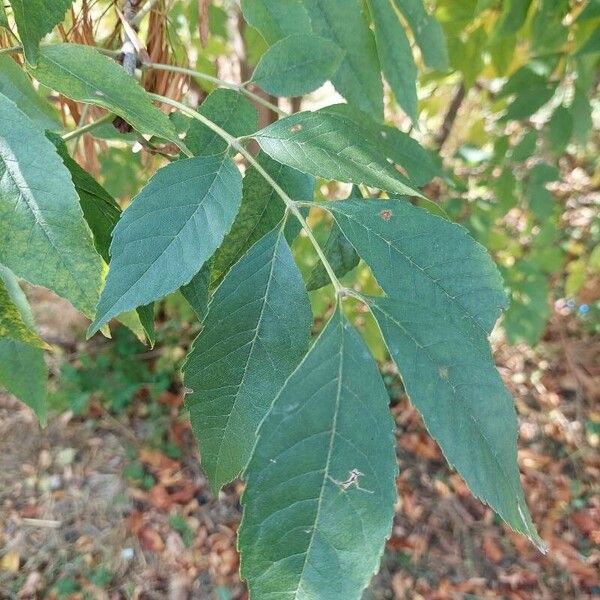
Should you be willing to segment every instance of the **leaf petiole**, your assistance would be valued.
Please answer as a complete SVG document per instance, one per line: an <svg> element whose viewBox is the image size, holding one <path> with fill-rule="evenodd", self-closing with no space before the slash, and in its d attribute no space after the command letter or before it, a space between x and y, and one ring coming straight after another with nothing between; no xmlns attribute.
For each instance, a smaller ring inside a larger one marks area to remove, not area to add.
<svg viewBox="0 0 600 600"><path fill-rule="evenodd" d="M227 88L238 92L244 95L279 115L282 118L290 115L281 108L249 90L244 86L247 84L238 84L223 80L208 74L184 67L159 63L147 62L143 64L143 68L148 68L182 74L201 79L219 86Z"/></svg>
<svg viewBox="0 0 600 600"><path fill-rule="evenodd" d="M78 138L85 133L89 132L106 123L114 119L114 115L111 113L109 113L98 119L87 124L77 128L61 136L64 142Z"/></svg>

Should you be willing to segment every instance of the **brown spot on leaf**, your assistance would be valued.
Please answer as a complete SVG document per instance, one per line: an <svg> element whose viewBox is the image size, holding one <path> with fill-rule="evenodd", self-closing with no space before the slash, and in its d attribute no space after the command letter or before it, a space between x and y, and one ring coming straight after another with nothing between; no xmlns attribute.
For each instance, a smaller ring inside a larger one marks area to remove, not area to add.
<svg viewBox="0 0 600 600"><path fill-rule="evenodd" d="M445 380L448 380L449 376L449 371L447 367L443 366L444 367L440 367L438 371L441 378Z"/></svg>
<svg viewBox="0 0 600 600"><path fill-rule="evenodd" d="M384 210L383 209L380 213L380 216L383 220L388 221L390 220L393 215L392 211L388 209Z"/></svg>
<svg viewBox="0 0 600 600"><path fill-rule="evenodd" d="M298 123L298 124L293 125L290 129L290 132L295 133L303 130L303 125Z"/></svg>

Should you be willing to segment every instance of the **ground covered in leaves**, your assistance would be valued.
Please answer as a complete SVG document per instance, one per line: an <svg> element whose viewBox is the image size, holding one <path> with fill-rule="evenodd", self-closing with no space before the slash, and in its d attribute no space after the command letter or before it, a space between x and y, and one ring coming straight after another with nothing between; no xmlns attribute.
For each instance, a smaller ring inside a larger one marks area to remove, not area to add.
<svg viewBox="0 0 600 600"><path fill-rule="evenodd" d="M109 356L101 339L99 348L78 347L76 341L81 323L66 321L72 334L53 341L62 347L66 361L53 401L60 410L41 434L28 410L6 395L0 397L0 598L99 599L243 599L248 596L237 575L239 560L234 539L239 522L241 484L231 484L216 499L209 491L186 418L181 413L182 391L167 374L180 355L164 357L165 350L148 351L125 336L116 340ZM408 402L392 366L382 366L398 430L398 500L392 536L387 544L381 570L366 593L365 600L471 598L546 599L591 598L600 596L600 347L569 318L556 314L542 344L534 351L526 347L512 348L496 340L496 358L502 375L515 397L520 419L520 464L529 505L549 550L546 557L500 523L493 513L472 497L460 477L448 469L436 444L429 439L418 415ZM36 302L43 331L45 315L60 314L61 331L65 332L65 307ZM49 323L45 338L54 337ZM107 389L100 398L96 390Z"/></svg>

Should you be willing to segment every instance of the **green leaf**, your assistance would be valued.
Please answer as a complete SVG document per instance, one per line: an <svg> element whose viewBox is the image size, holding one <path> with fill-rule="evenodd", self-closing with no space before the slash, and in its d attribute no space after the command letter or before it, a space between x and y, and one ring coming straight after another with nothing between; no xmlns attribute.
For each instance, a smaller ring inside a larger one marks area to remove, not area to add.
<svg viewBox="0 0 600 600"><path fill-rule="evenodd" d="M270 46L281 39L294 34L303 34L311 32L312 28L309 15L301 0L242 0L241 5L244 18L251 26L258 30Z"/></svg>
<svg viewBox="0 0 600 600"><path fill-rule="evenodd" d="M485 67L483 48L487 45L488 39L488 35L483 25L477 28L477 29L465 32L461 31L459 35L448 38L448 45L449 53L452 65L455 69L461 71L464 81L465 88L468 90L474 85L479 75ZM470 29L470 23L468 23Z"/></svg>
<svg viewBox="0 0 600 600"><path fill-rule="evenodd" d="M47 392L46 388L48 372L44 359L44 353L40 348L27 343L4 337L0 339L0 385L24 402L34 411L41 424L45 426L46 402ZM23 322L31 331L35 331L35 325L29 304L13 273L6 268L0 265L0 284L7 292L14 305L18 310Z"/></svg>
<svg viewBox="0 0 600 600"><path fill-rule="evenodd" d="M181 146L181 142L173 125L167 115L154 106L147 92L113 60L90 47L73 44L57 44L41 48L38 67L30 70L31 75L44 85L74 100L101 106L113 112L121 117L140 133L149 134L171 141Z"/></svg>
<svg viewBox="0 0 600 600"><path fill-rule="evenodd" d="M388 396L375 364L365 344L338 309L306 357L287 381L260 427L256 447L244 475L248 485L242 499L244 514L239 533L242 577L247 580L251 596L256 598L358 600L378 566L385 539L389 536L396 497L395 477L397 473L394 427L388 408Z"/></svg>
<svg viewBox="0 0 600 600"><path fill-rule="evenodd" d="M203 266L201 270L193 277L189 284L185 285L181 289L182 294L196 314L202 324L208 312L210 297L210 284L212 279L213 259L209 259Z"/></svg>
<svg viewBox="0 0 600 600"><path fill-rule="evenodd" d="M344 235L335 222L334 222L327 240L323 249L326 257L336 276L340 279L359 264L360 258L353 247ZM330 277L320 259L311 272L307 284L307 291L315 291L331 283ZM361 199L362 195L356 187L354 186L349 198Z"/></svg>
<svg viewBox="0 0 600 600"><path fill-rule="evenodd" d="M154 347L156 340L156 333L154 323L154 312L155 308L154 303L149 303L149 304L136 308L137 317L144 332L148 343L150 347Z"/></svg>
<svg viewBox="0 0 600 600"><path fill-rule="evenodd" d="M496 31L499 36L505 36L515 34L522 28L525 23L532 0L505 0L503 13Z"/></svg>
<svg viewBox="0 0 600 600"><path fill-rule="evenodd" d="M25 322L18 308L14 303L2 279L0 277L0 339L9 338L42 349L46 347L45 343Z"/></svg>
<svg viewBox="0 0 600 600"><path fill-rule="evenodd" d="M42 129L56 129L60 127L57 113L48 102L37 93L27 75L9 55L0 55L0 93L14 102L19 108L24 113Z"/></svg>
<svg viewBox="0 0 600 600"><path fill-rule="evenodd" d="M513 402L496 369L483 331L479 340L475 340L471 329L462 322L450 318L442 305L438 311L424 296L414 302L406 299L371 298L369 303L390 353L400 372L410 399L423 416L428 431L438 442L450 465L458 470L474 494L492 507L512 528L524 534L541 550L544 546L531 520L521 486L517 461L517 421ZM462 275L478 276L465 262ZM453 246L447 246L447 256L453 256Z"/></svg>
<svg viewBox="0 0 600 600"><path fill-rule="evenodd" d="M579 14L576 20L578 22L594 19L600 17L600 0L589 0L583 11Z"/></svg>
<svg viewBox="0 0 600 600"><path fill-rule="evenodd" d="M464 228L400 200L345 200L318 204L332 213L342 231L363 259L371 268L379 284L389 296L427 304L433 310L444 311L448 319L469 322L476 332L490 332L506 304L502 281L497 269L484 248L472 239Z"/></svg>
<svg viewBox="0 0 600 600"><path fill-rule="evenodd" d="M515 162L523 162L532 156L536 150L538 133L533 129L528 131L527 131L517 145L512 149L511 160Z"/></svg>
<svg viewBox="0 0 600 600"><path fill-rule="evenodd" d="M360 258L354 248L343 234L335 222L324 247L325 255L335 274L339 279L348 273L359 264ZM310 291L315 291L331 283L330 278L322 262L320 260L310 273L306 288Z"/></svg>
<svg viewBox="0 0 600 600"><path fill-rule="evenodd" d="M308 347L312 317L307 293L280 226L262 238L231 270L215 293L201 333L196 340L184 368L184 384L194 392L186 398L194 432L199 442L204 470L215 492L239 475L249 459L255 440L254 433L280 388L304 355Z"/></svg>
<svg viewBox="0 0 600 600"><path fill-rule="evenodd" d="M256 108L241 94L233 90L221 88L212 92L201 105L198 112L219 126L232 136L239 137L253 134L258 128L258 114ZM225 152L227 148L227 143L213 131L195 118L190 124L185 142L188 148L194 155L211 155Z"/></svg>
<svg viewBox="0 0 600 600"><path fill-rule="evenodd" d="M528 118L536 112L549 101L554 95L556 87L552 85L532 88L524 91L515 98L508 108L504 118L507 120L520 120Z"/></svg>
<svg viewBox="0 0 600 600"><path fill-rule="evenodd" d="M577 56L584 56L590 54L600 54L600 28L597 27L587 41L583 45L576 53Z"/></svg>
<svg viewBox="0 0 600 600"><path fill-rule="evenodd" d="M515 95L514 99L508 108L504 119L512 119L517 120L527 118L536 112L552 98L556 89L556 83L549 81L546 75L537 71L535 65L530 64L520 68L510 77L500 92L499 97L505 97L511 95Z"/></svg>
<svg viewBox="0 0 600 600"><path fill-rule="evenodd" d="M575 92L570 109L572 115L573 129L573 136L579 144L585 144L593 128L592 110L591 105L584 91L575 85Z"/></svg>
<svg viewBox="0 0 600 600"><path fill-rule="evenodd" d="M120 218L122 212L120 207L111 195L85 170L70 156L67 146L58 135L47 133L47 137L54 143L60 156L70 173L78 195L85 219L92 232L96 249L108 265L110 261L110 247L113 231ZM144 342L145 337L152 347L155 341L154 320L154 305L147 305L119 316L119 320L134 332L140 341Z"/></svg>
<svg viewBox="0 0 600 600"><path fill-rule="evenodd" d="M358 129L353 121L345 115L334 113L330 109L313 112L301 112L280 120L261 130L254 136L263 150L275 160L294 168L323 178L372 186L394 193L420 196L421 194L403 181L402 176L394 166L387 161L377 137L369 134L364 129Z"/></svg>
<svg viewBox="0 0 600 600"><path fill-rule="evenodd" d="M361 136L368 139L373 146L377 146L379 152L384 153L386 158L401 167L412 184L417 187L421 187L431 180L435 175L441 175L440 169L436 167L429 153L420 146L418 142L406 134L394 127L380 124L361 111L347 104L338 104L326 107L321 111L338 115L352 122L352 127L355 132L360 131Z"/></svg>
<svg viewBox="0 0 600 600"><path fill-rule="evenodd" d="M384 138L388 157L396 163L404 168L411 182L417 187L422 187L436 176L441 176L442 172L434 163L429 153L415 140L405 133L393 127L383 125L379 126L381 138Z"/></svg>
<svg viewBox="0 0 600 600"><path fill-rule="evenodd" d="M6 10L3 3L1 1L0 4L0 27L1 27L8 29L10 28L6 12Z"/></svg>
<svg viewBox="0 0 600 600"><path fill-rule="evenodd" d="M58 135L48 135L49 139L55 144L58 153L69 172L78 195L85 219L91 229L97 251L102 256L106 263L110 262L109 249L113 230L119 220L121 213L121 208L105 189L70 156L67 146Z"/></svg>
<svg viewBox="0 0 600 600"><path fill-rule="evenodd" d="M563 153L571 138L573 133L573 120L570 110L563 106L559 106L552 115L548 125L548 140L551 148L554 154L559 155Z"/></svg>
<svg viewBox="0 0 600 600"><path fill-rule="evenodd" d="M44 361L44 354L42 350L25 343L6 338L0 338L0 385L23 402L33 410L42 426L46 424L46 407L48 370Z"/></svg>
<svg viewBox="0 0 600 600"><path fill-rule="evenodd" d="M231 229L215 257L214 280L220 280L230 268L234 264L247 252L249 248L270 231L281 221L285 212L285 205L273 188L254 167L250 166L246 172L243 183L243 197L239 212ZM315 182L313 177L270 159L265 153L260 153L257 158L263 168L292 199L308 201L313 200ZM299 223L293 218L286 226L286 237L290 243L299 231Z"/></svg>
<svg viewBox="0 0 600 600"><path fill-rule="evenodd" d="M345 52L340 68L332 79L335 89L352 104L378 119L383 118L383 88L380 73L381 69L374 38L363 10L362 0L302 0L311 18L314 33L322 37L330 39Z"/></svg>
<svg viewBox="0 0 600 600"><path fill-rule="evenodd" d="M503 324L509 343L514 344L524 341L533 347L538 342L543 333L551 313L548 300L549 290L548 276L534 264L527 260L517 261L511 269L505 271L506 280L511 290L511 301L510 306L504 315Z"/></svg>
<svg viewBox="0 0 600 600"><path fill-rule="evenodd" d="M416 83L417 73L411 47L398 15L389 0L368 0L374 24L377 49L383 72L399 104L414 123L418 122Z"/></svg>
<svg viewBox="0 0 600 600"><path fill-rule="evenodd" d="M496 200L501 209L503 215L507 214L509 211L517 205L516 186L517 180L513 172L512 168L505 168L497 178L492 182L495 192Z"/></svg>
<svg viewBox="0 0 600 600"><path fill-rule="evenodd" d="M343 57L343 51L330 40L311 34L298 34L284 38L277 42L263 55L254 72L252 81L268 93L279 97L294 96L301 96L315 90L320 87L336 73Z"/></svg>
<svg viewBox="0 0 600 600"><path fill-rule="evenodd" d="M9 268L18 276L34 284L47 287L67 299L87 316L92 318L99 293L102 265L100 257L95 251L90 231L84 219L70 175L52 145L39 130L11 101L0 95L0 230L3 242L0 246L0 262Z"/></svg>
<svg viewBox="0 0 600 600"><path fill-rule="evenodd" d="M13 10L13 14L19 35L22 42L26 59L30 65L35 65L38 61L40 41L58 24L63 21L66 12L74 0L9 0Z"/></svg>
<svg viewBox="0 0 600 600"><path fill-rule="evenodd" d="M447 46L443 30L438 21L433 17L428 14L423 4L422 0L394 0L396 5L406 19L420 48L425 64L430 67L439 71L445 71L449 69L449 59Z"/></svg>
<svg viewBox="0 0 600 600"><path fill-rule="evenodd" d="M526 192L529 203L529 207L538 220L544 222L550 217L553 211L555 203L554 197L547 189L546 184L559 178L558 172L556 168L545 163L538 163L530 170L528 179Z"/></svg>
<svg viewBox="0 0 600 600"><path fill-rule="evenodd" d="M233 222L241 201L242 185L240 173L234 163L225 154L181 160L170 164L158 171L123 214L113 233L110 269L97 311L96 318L89 331L90 336L112 318L123 312L152 302L178 289L189 282L220 245Z"/></svg>

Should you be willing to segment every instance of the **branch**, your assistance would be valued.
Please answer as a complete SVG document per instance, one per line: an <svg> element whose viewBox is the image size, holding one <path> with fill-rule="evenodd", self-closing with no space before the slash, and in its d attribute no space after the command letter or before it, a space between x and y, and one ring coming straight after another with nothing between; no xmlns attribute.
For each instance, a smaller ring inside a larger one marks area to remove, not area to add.
<svg viewBox="0 0 600 600"><path fill-rule="evenodd" d="M141 67L146 68L166 71L183 74L201 79L222 87L234 90L277 113L281 117L290 116L287 112L265 99L244 87L242 84L238 84L226 81L205 73L191 69L168 64L145 62Z"/></svg>
<svg viewBox="0 0 600 600"><path fill-rule="evenodd" d="M458 114L458 112L465 98L466 93L465 84L461 82L450 105L441 129L436 139L436 142L438 147L438 151L442 149L450 134Z"/></svg>

